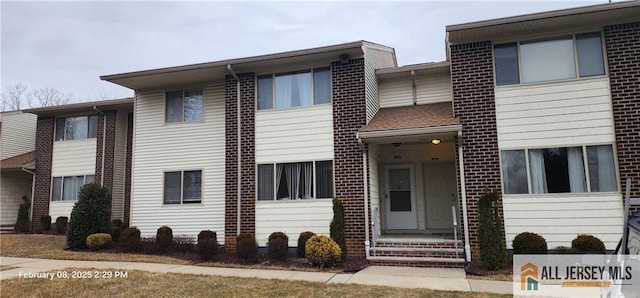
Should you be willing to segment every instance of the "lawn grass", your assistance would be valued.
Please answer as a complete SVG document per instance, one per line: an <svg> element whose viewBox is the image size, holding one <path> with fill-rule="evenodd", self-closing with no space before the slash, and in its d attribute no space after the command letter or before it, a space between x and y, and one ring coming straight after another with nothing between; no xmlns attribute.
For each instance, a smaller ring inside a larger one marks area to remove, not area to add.
<svg viewBox="0 0 640 298"><path fill-rule="evenodd" d="M346 284L329 284L310 282L273 280L250 278L224 277L169 273L153 273L130 270L127 278L95 279L24 279L15 278L2 281L2 297L106 297L110 296L121 297L450 297L454 298L461 297L481 298L490 297L510 297L510 295L500 295L485 293L453 292L421 289L407 289L387 287ZM72 269L78 271L93 269ZM100 271L109 271L102 268ZM68 273L73 270L67 269Z"/></svg>
<svg viewBox="0 0 640 298"><path fill-rule="evenodd" d="M61 235L33 234L0 234L0 255L7 257L39 258L46 259L78 260L97 261L143 262L173 264L187 264L190 262L166 256L135 254L121 253L102 253L82 251L68 251L63 249L66 247L66 237Z"/></svg>

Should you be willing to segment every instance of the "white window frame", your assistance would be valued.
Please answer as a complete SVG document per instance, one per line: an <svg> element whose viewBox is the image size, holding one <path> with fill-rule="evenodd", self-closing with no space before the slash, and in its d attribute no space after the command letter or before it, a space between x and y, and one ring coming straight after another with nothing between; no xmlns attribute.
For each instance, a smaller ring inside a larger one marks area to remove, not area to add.
<svg viewBox="0 0 640 298"><path fill-rule="evenodd" d="M180 123L201 123L205 121L206 101L205 92L205 88L201 87L192 87L194 88L170 89L164 90L164 108L163 106L164 114L164 123L170 125ZM185 97L185 90L200 90L202 94L202 115L201 119L193 121L185 121L184 117L185 111L184 103ZM182 91L182 98L181 121L175 121L171 122L167 121L167 93L174 92L177 91Z"/></svg>
<svg viewBox="0 0 640 298"><path fill-rule="evenodd" d="M97 138L97 132L99 124L99 117L96 115L86 115L82 116L58 117L54 118L54 141L66 141L81 140ZM67 120L71 118L87 118L87 130L85 133L84 138L67 139L66 127L67 129ZM90 119L95 116L96 122L96 128L95 137L89 137L91 128L90 123ZM60 128L58 124L58 119L64 119L65 124L62 133L64 138L60 139L56 138Z"/></svg>
<svg viewBox="0 0 640 298"><path fill-rule="evenodd" d="M332 73L332 68L329 66L319 66L308 69L304 69L292 71L273 73L260 74L255 76L255 110L259 111L282 110L294 108L301 108L314 106L319 105L331 104L333 101L331 73ZM293 106L282 108L276 108L276 76L301 73L305 73L308 72L311 74L311 105L303 106ZM316 103L315 94L315 70L327 70L329 73L329 102L323 103ZM272 80L272 103L271 108L265 109L259 109L258 104L258 79L262 77L266 77L270 76Z"/></svg>
<svg viewBox="0 0 640 298"><path fill-rule="evenodd" d="M331 159L324 160L304 161L281 162L267 163L260 163L256 164L255 173L256 171L255 180L256 190L255 195L255 199L257 202L290 201L308 201L319 200L332 199L335 195L335 160ZM294 163L306 163L311 161L312 165L312 179L313 183L312 194L313 199L287 200L278 200L277 197L278 189L276 173L277 174L277 164ZM332 190L332 197L328 198L323 197L321 198L317 197L317 188L316 163L319 162L327 162L329 161L331 162L332 178L331 184ZM272 165L273 167L273 195L271 200L259 200L258 187L259 189L259 182L258 165Z"/></svg>
<svg viewBox="0 0 640 298"><path fill-rule="evenodd" d="M95 182L95 174L87 174L83 175L78 175L56 176L52 176L51 178L50 195L50 202L66 202L77 201L78 199L78 194L76 194L76 198L74 199L64 199L64 178L70 177L74 177L83 176L83 186L87 184L87 177L89 176L93 176L94 178L94 184ZM57 200L53 200L53 196L54 180L57 178L61 178L60 187L60 198Z"/></svg>
<svg viewBox="0 0 640 298"><path fill-rule="evenodd" d="M505 151L512 151L523 150L525 155L525 166L528 192L523 194L509 194L504 192L504 180L502 175L503 167L503 161L500 153L500 168L501 190L504 195L513 196L543 196L556 195L593 194L600 194L621 193L618 161L615 143L593 143L595 144L577 145L564 145L526 148L504 148L500 149L500 152ZM556 148L568 148L570 147L580 147L582 151L583 164L585 173L586 187L586 192L573 192L551 193L532 193L532 185L530 169L529 150ZM587 147L598 146L611 146L616 186L616 191L592 191L589 173L590 169L589 168L587 152Z"/></svg>
<svg viewBox="0 0 640 298"><path fill-rule="evenodd" d="M201 205L203 201L204 173L203 169L192 169L188 170L169 170L163 171L162 176L162 202L163 206L168 206L197 205ZM200 188L200 202L190 202L184 203L184 172L200 172L201 185ZM180 203L165 203L165 193L166 192L165 185L165 178L166 173L175 173L180 172Z"/></svg>
<svg viewBox="0 0 640 298"><path fill-rule="evenodd" d="M509 41L500 41L493 44L492 49L492 64L494 79L494 86L499 87L504 87L524 85L545 83L554 82L603 77L608 76L608 72L607 55L604 34L602 30L590 30L588 31L563 34L551 37L538 38L525 40ZM564 36L571 36L573 47L573 53L575 68L575 78L557 79L529 82L523 82L521 47L521 43L530 43L543 42L553 40L560 39ZM580 74L576 40L576 35L588 34L591 33L599 33L600 37L604 72L602 75L594 75L581 77ZM496 45L511 44L516 43L517 64L519 77L518 79L519 83L497 85L497 72L495 68L495 56L494 49Z"/></svg>

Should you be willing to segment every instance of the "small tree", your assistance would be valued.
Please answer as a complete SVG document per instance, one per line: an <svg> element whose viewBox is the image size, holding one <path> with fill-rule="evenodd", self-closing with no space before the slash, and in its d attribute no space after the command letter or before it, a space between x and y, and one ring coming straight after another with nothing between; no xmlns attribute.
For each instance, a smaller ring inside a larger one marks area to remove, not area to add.
<svg viewBox="0 0 640 298"><path fill-rule="evenodd" d="M67 244L70 248L75 248L77 249L86 248L86 239L89 235L97 233L110 233L111 207L111 199L108 189L95 183L84 185L79 193L79 197L78 202L74 205L68 227Z"/></svg>
<svg viewBox="0 0 640 298"><path fill-rule="evenodd" d="M344 215L344 207L342 203L339 199L335 198L333 200L333 211L334 215L330 225L330 236L339 246L341 250L341 259L342 261L346 260L347 256L347 248L346 246L344 222L345 222Z"/></svg>
<svg viewBox="0 0 640 298"><path fill-rule="evenodd" d="M30 204L31 204L27 196L23 196L22 199L23 203L19 206L18 216L14 227L15 231L21 233L25 233L29 231L30 225L29 218Z"/></svg>
<svg viewBox="0 0 640 298"><path fill-rule="evenodd" d="M506 245L502 235L502 231L501 227L502 223L498 208L498 203L500 196L496 190L486 191L478 201L479 209L479 233L480 255L480 259L485 269L490 270L496 270L505 269L507 260Z"/></svg>

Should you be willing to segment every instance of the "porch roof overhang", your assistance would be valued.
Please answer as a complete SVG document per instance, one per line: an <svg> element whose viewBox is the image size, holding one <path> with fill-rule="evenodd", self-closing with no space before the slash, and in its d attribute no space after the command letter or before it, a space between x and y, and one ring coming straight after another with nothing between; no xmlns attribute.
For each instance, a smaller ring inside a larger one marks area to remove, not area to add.
<svg viewBox="0 0 640 298"><path fill-rule="evenodd" d="M7 170L16 170L27 169L31 170L35 169L35 151L31 151L26 153L4 159L0 161L0 169L4 171Z"/></svg>
<svg viewBox="0 0 640 298"><path fill-rule="evenodd" d="M95 112L94 107L104 111L109 110L122 109L133 110L133 98L123 98L121 99L113 99L89 102L76 103L28 109L27 109L22 112L35 114L41 117L52 116L56 116L68 114L79 113Z"/></svg>
<svg viewBox="0 0 640 298"><path fill-rule="evenodd" d="M362 142L369 143L388 143L406 141L412 141L416 142L429 141L434 137L456 136L462 128L458 118L453 117L451 102L444 102L440 103L399 107L385 108L380 109L369 123L358 131L358 137Z"/></svg>

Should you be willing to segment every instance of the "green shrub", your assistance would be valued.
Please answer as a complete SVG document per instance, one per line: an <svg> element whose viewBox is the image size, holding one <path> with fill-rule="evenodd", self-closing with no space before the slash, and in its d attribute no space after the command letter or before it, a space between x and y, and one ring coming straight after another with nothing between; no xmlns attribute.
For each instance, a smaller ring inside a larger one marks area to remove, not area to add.
<svg viewBox="0 0 640 298"><path fill-rule="evenodd" d="M502 221L499 212L499 200L500 196L496 190L491 191L486 191L478 201L479 209L479 232L480 260L486 270L500 270L506 268L507 258L506 247L503 236L502 229Z"/></svg>
<svg viewBox="0 0 640 298"><path fill-rule="evenodd" d="M21 203L19 207L18 214L15 226L14 225L14 230L19 233L25 233L29 232L30 228L29 213L30 215L30 207L31 203L27 196L23 196L22 199L23 203Z"/></svg>
<svg viewBox="0 0 640 298"><path fill-rule="evenodd" d="M90 235L96 233L109 233L111 225L111 198L108 189L95 183L91 183L83 186L78 195L78 200L72 209L71 216L68 228L67 241L67 245L71 248L86 248L86 238Z"/></svg>
<svg viewBox="0 0 640 298"><path fill-rule="evenodd" d="M237 236L236 241L236 256L242 261L246 263L254 263L257 259L257 255L258 247L254 235L247 233L242 233Z"/></svg>
<svg viewBox="0 0 640 298"><path fill-rule="evenodd" d="M123 221L119 219L115 219L111 221L111 226L114 227L123 227L124 225Z"/></svg>
<svg viewBox="0 0 640 298"><path fill-rule="evenodd" d="M330 224L330 236L339 246L341 250L341 261L346 260L347 256L347 249L345 235L345 226L344 211L344 207L342 203L339 199L335 198L333 200L333 218Z"/></svg>
<svg viewBox="0 0 640 298"><path fill-rule="evenodd" d="M67 230L68 222L68 217L62 216L56 218L56 232L60 234L66 234Z"/></svg>
<svg viewBox="0 0 640 298"><path fill-rule="evenodd" d="M585 234L580 234L572 241L571 246L574 249L579 253L602 254L606 254L606 249L604 243L598 238L594 236Z"/></svg>
<svg viewBox="0 0 640 298"><path fill-rule="evenodd" d="M564 246L559 246L550 251L551 254L578 254L578 251L572 248Z"/></svg>
<svg viewBox="0 0 640 298"><path fill-rule="evenodd" d="M118 243L119 248L121 251L130 252L139 250L141 246L141 235L140 231L137 227L133 226L132 227L128 227L122 230Z"/></svg>
<svg viewBox="0 0 640 298"><path fill-rule="evenodd" d="M340 262L342 254L340 247L333 239L322 235L317 235L310 238L305 245L306 257L310 263L314 266L322 268L331 267Z"/></svg>
<svg viewBox="0 0 640 298"><path fill-rule="evenodd" d="M309 231L305 231L305 232L300 233L298 240L297 253L298 257L305 257L305 247L307 240L316 235L315 233Z"/></svg>
<svg viewBox="0 0 640 298"><path fill-rule="evenodd" d="M218 248L217 236L216 232L209 230L203 230L198 234L198 238L197 249L198 253L205 261L209 261L214 259L216 254L217 254Z"/></svg>
<svg viewBox="0 0 640 298"><path fill-rule="evenodd" d="M514 239L512 245L514 254L547 254L547 244L545 239L541 236L537 234L528 232L524 232L517 235Z"/></svg>
<svg viewBox="0 0 640 298"><path fill-rule="evenodd" d="M111 235L106 233L96 233L88 236L86 240L86 245L89 249L94 250L98 250L103 249L109 247L112 241Z"/></svg>
<svg viewBox="0 0 640 298"><path fill-rule="evenodd" d="M173 244L173 238L172 229L168 226L164 225L157 229L156 239L156 243L160 251L163 252L167 251L169 247Z"/></svg>
<svg viewBox="0 0 640 298"><path fill-rule="evenodd" d="M122 228L118 226L112 226L110 229L110 233L109 233L111 236L113 241L116 242L119 240L121 232L122 232Z"/></svg>
<svg viewBox="0 0 640 298"><path fill-rule="evenodd" d="M273 260L278 260L280 261L285 259L288 255L288 237L285 233L281 232L275 232L269 235L267 246L269 258Z"/></svg>
<svg viewBox="0 0 640 298"><path fill-rule="evenodd" d="M41 226L43 231L49 231L51 228L52 219L50 215L44 215L46 216L42 216L40 219Z"/></svg>

